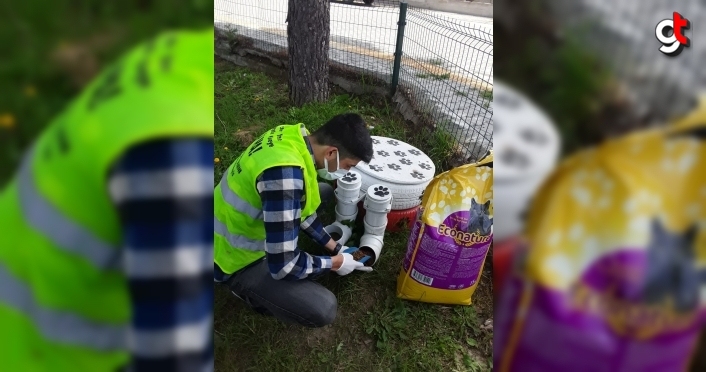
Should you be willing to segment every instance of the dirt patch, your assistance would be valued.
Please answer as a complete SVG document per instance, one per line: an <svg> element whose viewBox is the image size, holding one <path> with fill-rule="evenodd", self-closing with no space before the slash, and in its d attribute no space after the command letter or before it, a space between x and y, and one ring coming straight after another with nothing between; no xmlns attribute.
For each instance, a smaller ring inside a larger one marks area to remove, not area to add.
<svg viewBox="0 0 706 372"><path fill-rule="evenodd" d="M254 127L249 127L244 129L240 129L233 133L233 137L238 144L244 148L250 145L255 139L260 128L260 127L256 126L252 126Z"/></svg>
<svg viewBox="0 0 706 372"><path fill-rule="evenodd" d="M304 330L306 337L305 337L307 346L314 348L318 345L324 345L329 346L335 344L337 331L334 325L329 325L323 327L311 329L306 329ZM337 318L339 318L341 314L340 308L338 311Z"/></svg>
<svg viewBox="0 0 706 372"><path fill-rule="evenodd" d="M50 58L58 67L63 72L68 76L73 86L77 88L82 88L94 78L99 72L102 66L101 65L99 55L103 52L113 47L122 37L122 32L118 29L109 30L111 31L95 34L82 40L76 40L61 42L55 49L50 52Z"/></svg>
<svg viewBox="0 0 706 372"><path fill-rule="evenodd" d="M217 72L227 71L232 69L232 63L226 60L219 56L214 56L214 70Z"/></svg>
<svg viewBox="0 0 706 372"><path fill-rule="evenodd" d="M252 131L242 130L238 130L237 132L233 134L234 137L238 144L243 147L247 147L248 146L252 143L254 139L254 135Z"/></svg>

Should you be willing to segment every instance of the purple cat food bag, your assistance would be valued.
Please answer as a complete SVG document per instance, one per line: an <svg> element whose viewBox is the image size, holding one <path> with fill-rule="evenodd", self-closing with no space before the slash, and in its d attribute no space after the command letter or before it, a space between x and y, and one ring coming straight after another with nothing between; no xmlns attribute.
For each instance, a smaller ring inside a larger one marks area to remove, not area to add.
<svg viewBox="0 0 706 372"><path fill-rule="evenodd" d="M472 295L477 288L492 240L492 153L477 163L458 167L435 177L425 190L422 205L410 235L405 259L398 277L397 294L399 298L425 302L451 304L470 305Z"/></svg>
<svg viewBox="0 0 706 372"><path fill-rule="evenodd" d="M525 233L528 247L516 270L503 287L495 309L494 368L499 371L544 372L584 372L683 371L688 368L705 319L706 256L706 143L693 135L695 126L683 122L667 129L646 131L608 142L597 148L584 151L565 160L540 190L531 207ZM702 111L699 120L706 117Z"/></svg>

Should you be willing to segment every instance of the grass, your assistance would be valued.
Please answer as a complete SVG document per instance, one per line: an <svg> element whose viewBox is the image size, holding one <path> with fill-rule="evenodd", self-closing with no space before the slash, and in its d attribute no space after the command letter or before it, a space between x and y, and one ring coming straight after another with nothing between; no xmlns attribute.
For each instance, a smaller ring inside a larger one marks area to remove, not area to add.
<svg viewBox="0 0 706 372"><path fill-rule="evenodd" d="M448 73L439 74L431 73L417 73L416 76L420 78L426 79L430 78L436 80L448 80L452 74Z"/></svg>
<svg viewBox="0 0 706 372"><path fill-rule="evenodd" d="M481 95L485 100L492 101L493 99L493 91L491 90L483 90L481 93Z"/></svg>
<svg viewBox="0 0 706 372"><path fill-rule="evenodd" d="M145 39L168 27L206 27L213 24L213 0L198 0L184 1L179 4L169 0L114 2L95 0L78 1L70 0L42 1L40 6L34 2L20 1L6 2L2 12L6 17L3 26L7 28L7 32L0 33L0 53L3 57L0 63L0 99L0 189L6 183L15 169L25 149L51 121L81 90L98 71L136 43Z"/></svg>
<svg viewBox="0 0 706 372"><path fill-rule="evenodd" d="M430 58L426 60L426 62L432 65L438 66L442 66L444 64L444 60L440 58Z"/></svg>
<svg viewBox="0 0 706 372"><path fill-rule="evenodd" d="M503 46L494 57L494 76L527 95L552 118L560 132L564 154L569 154L588 145L597 143L617 126L612 120L624 118L623 109L611 113L613 95L611 91L611 75L609 67L582 42L577 40L573 30L556 30L563 34L562 41L558 42L554 37L555 31L547 32L546 24L559 25L545 9L547 1L536 1L519 5L517 23L510 28L499 25L494 29L494 40Z"/></svg>
<svg viewBox="0 0 706 372"><path fill-rule="evenodd" d="M319 280L338 297L339 311L335 323L317 330L288 325L250 311L223 286L216 286L215 305L216 371L226 371L491 371L492 333L480 327L492 314L492 291L489 278L485 273L474 298L474 306L444 306L398 300L395 292L397 275L406 250L408 231L386 234L383 254L371 273L341 277L329 275ZM452 152L449 136L410 129L389 105L372 97L354 97L334 92L329 102L294 108L287 102L287 83L217 60L215 87L216 101L215 154L217 158L215 180L219 179L222 173L252 139L276 125L303 122L312 131L338 112L358 112L374 127L372 134L401 139L422 149L438 164L443 164ZM302 250L317 254L322 253L308 237L299 240ZM330 211L322 216L324 223L333 222Z"/></svg>
<svg viewBox="0 0 706 372"><path fill-rule="evenodd" d="M483 98L485 102L482 104L485 109L489 108L491 103L493 99L493 92L490 90L481 90L479 96ZM455 94L455 95L465 97L469 97L468 93L457 90L456 89Z"/></svg>

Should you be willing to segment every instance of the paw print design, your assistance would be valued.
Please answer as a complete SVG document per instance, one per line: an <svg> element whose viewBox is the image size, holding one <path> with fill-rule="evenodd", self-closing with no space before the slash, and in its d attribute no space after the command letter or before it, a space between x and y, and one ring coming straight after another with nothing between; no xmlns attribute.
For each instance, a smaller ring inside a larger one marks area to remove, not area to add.
<svg viewBox="0 0 706 372"><path fill-rule="evenodd" d="M415 149L412 149L407 151L413 155L417 156L421 155L421 152L420 151Z"/></svg>
<svg viewBox="0 0 706 372"><path fill-rule="evenodd" d="M357 180L357 175L354 173L349 172L341 178L343 181L350 182Z"/></svg>
<svg viewBox="0 0 706 372"><path fill-rule="evenodd" d="M377 139L373 138L372 141L373 144L380 144L380 141Z"/></svg>
<svg viewBox="0 0 706 372"><path fill-rule="evenodd" d="M411 173L410 174L411 176L418 179L423 179L424 177L424 175L416 170L415 170Z"/></svg>
<svg viewBox="0 0 706 372"><path fill-rule="evenodd" d="M405 157L406 155L406 153L402 151L395 151L394 154L400 157Z"/></svg>
<svg viewBox="0 0 706 372"><path fill-rule="evenodd" d="M374 171L379 172L383 171L383 168L377 165L369 165L369 168Z"/></svg>
<svg viewBox="0 0 706 372"><path fill-rule="evenodd" d="M400 158L400 163L404 164L405 165L411 165L412 163L413 162L408 159L405 158L401 159Z"/></svg>
<svg viewBox="0 0 706 372"><path fill-rule="evenodd" d="M399 142L395 140L391 140L393 139L387 141L387 143L391 145L395 146L399 145Z"/></svg>
<svg viewBox="0 0 706 372"><path fill-rule="evenodd" d="M377 186L379 187L374 188L374 194L378 196L383 197L390 194L389 190L387 187L381 186Z"/></svg>
<svg viewBox="0 0 706 372"><path fill-rule="evenodd" d="M419 166L424 169L427 170L431 170L431 165L427 163L419 163Z"/></svg>
<svg viewBox="0 0 706 372"><path fill-rule="evenodd" d="M402 168L397 164L391 163L393 164L388 164L388 167L391 169L395 170L399 170Z"/></svg>
<svg viewBox="0 0 706 372"><path fill-rule="evenodd" d="M386 157L390 155L389 153L383 150L379 150L378 152L377 150L377 154L381 156Z"/></svg>

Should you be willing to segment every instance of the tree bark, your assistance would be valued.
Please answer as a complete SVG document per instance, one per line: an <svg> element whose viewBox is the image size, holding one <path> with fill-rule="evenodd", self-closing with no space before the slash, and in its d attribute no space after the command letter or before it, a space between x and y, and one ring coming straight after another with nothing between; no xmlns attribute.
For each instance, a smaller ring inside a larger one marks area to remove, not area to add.
<svg viewBox="0 0 706 372"><path fill-rule="evenodd" d="M289 77L289 99L296 106L301 106L310 102L323 102L329 99L329 59L330 7L329 0L289 0L288 5L287 26L289 67L288 71Z"/></svg>

